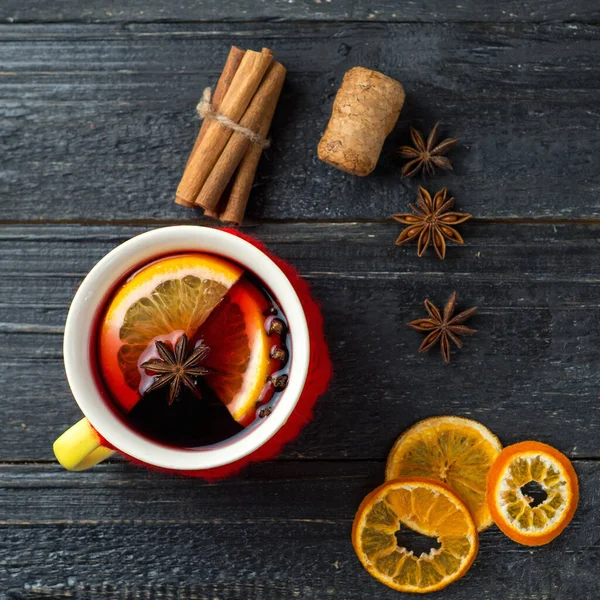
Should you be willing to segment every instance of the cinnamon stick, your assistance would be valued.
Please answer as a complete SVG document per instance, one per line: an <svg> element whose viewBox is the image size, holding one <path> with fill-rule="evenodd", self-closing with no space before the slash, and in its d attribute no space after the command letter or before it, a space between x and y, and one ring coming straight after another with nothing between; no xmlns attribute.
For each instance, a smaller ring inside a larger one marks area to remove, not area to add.
<svg viewBox="0 0 600 600"><path fill-rule="evenodd" d="M259 146L252 144L241 161L233 180L225 209L222 213L220 218L223 222L240 226L243 219L262 151ZM267 110L263 113L263 117L256 130L259 135L266 137L270 128L283 83L282 77L280 88L269 99ZM285 68L282 73L285 77Z"/></svg>
<svg viewBox="0 0 600 600"><path fill-rule="evenodd" d="M203 136L193 155L178 187L176 195L188 201L195 200L203 185L232 134L232 130L221 125L216 120L210 120ZM262 79L272 59L272 52L266 49L261 52L247 51L242 59L229 88L221 103L220 113L234 121L239 122L259 86Z"/></svg>
<svg viewBox="0 0 600 600"><path fill-rule="evenodd" d="M226 93L229 89L234 76L238 69L241 61L246 52L238 47L232 46L212 97L212 104L217 111ZM202 123L193 148L187 162L183 177L186 177L185 173L188 169L191 161L207 129L208 123L205 119ZM175 201L178 204L190 207L194 206L193 198L187 199L177 194Z"/></svg>
<svg viewBox="0 0 600 600"><path fill-rule="evenodd" d="M252 142L243 133L234 132L200 191L195 203L210 211L214 211L225 189ZM240 121L240 125L264 137L268 131L283 84L286 73L286 69L280 63L276 62L271 65L246 111Z"/></svg>
<svg viewBox="0 0 600 600"><path fill-rule="evenodd" d="M215 219L219 219L220 215L218 211L218 206L216 209L212 210L207 209L204 211L204 215L211 218Z"/></svg>

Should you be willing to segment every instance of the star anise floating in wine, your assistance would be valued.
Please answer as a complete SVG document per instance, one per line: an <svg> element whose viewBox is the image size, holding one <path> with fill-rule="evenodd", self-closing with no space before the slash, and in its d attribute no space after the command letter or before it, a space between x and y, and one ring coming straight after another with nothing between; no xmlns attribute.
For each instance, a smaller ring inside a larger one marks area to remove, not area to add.
<svg viewBox="0 0 600 600"><path fill-rule="evenodd" d="M418 191L417 206L409 205L413 214L403 213L392 215L395 220L408 226L401 233L396 241L396 245L402 245L412 240L418 236L418 256L422 257L431 242L439 257L444 260L446 253L446 239L461 244L465 243L463 238L453 227L469 219L473 215L449 211L454 206L454 198L447 199L447 191L445 187L436 193L433 199L428 191L420 186Z"/></svg>
<svg viewBox="0 0 600 600"><path fill-rule="evenodd" d="M475 334L476 330L467 327L462 324L475 313L478 307L474 307L454 316L456 305L457 295L454 291L445 306L442 315L436 306L428 299L423 302L430 318L420 318L407 324L418 331L428 332L418 351L425 352L429 350L439 341L440 343L442 356L446 364L450 364L450 340L459 348L463 348L463 343L458 336Z"/></svg>
<svg viewBox="0 0 600 600"><path fill-rule="evenodd" d="M172 350L163 341L157 341L155 345L160 358L147 361L140 366L150 374L156 374L154 381L145 392L145 395L168 385L169 387L168 404L171 405L179 395L184 386L198 397L202 397L193 378L203 376L211 372L211 369L198 365L206 357L210 350L208 346L201 344L190 353L188 349L188 337L183 333Z"/></svg>
<svg viewBox="0 0 600 600"><path fill-rule="evenodd" d="M431 131L426 142L420 132L411 127L410 132L411 138L414 146L402 146L396 150L402 157L412 159L406 163L402 169L402 177L411 177L416 175L422 170L424 174L431 176L435 173L435 166L447 170L453 170L449 160L445 155L459 140L455 138L447 138L438 144L439 130L440 123L438 122Z"/></svg>

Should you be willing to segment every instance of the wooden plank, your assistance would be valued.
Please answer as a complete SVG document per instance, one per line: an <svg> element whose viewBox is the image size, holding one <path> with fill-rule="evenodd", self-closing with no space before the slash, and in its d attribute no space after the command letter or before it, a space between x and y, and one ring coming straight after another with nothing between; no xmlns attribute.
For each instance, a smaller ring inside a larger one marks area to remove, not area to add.
<svg viewBox="0 0 600 600"><path fill-rule="evenodd" d="M5 0L0 11L0 21L13 23L28 22L115 22L184 21L190 22L219 21L243 22L248 21L303 21L307 20L420 22L425 21L443 22L464 21L488 22L521 21L537 22L562 20L573 21L593 21L598 19L600 12L596 3L583 0L571 0L568 4L557 0L530 0L526 2L515 0L502 0L480 4L465 3L459 4L436 0L398 3L391 0L296 0L188 0L167 5L159 0L130 0L116 4L103 0L88 0L76 3L65 0L56 0L50 4L28 0L21 2L14 0Z"/></svg>
<svg viewBox="0 0 600 600"><path fill-rule="evenodd" d="M520 224L471 221L459 227L465 242L463 246L449 244L446 261L439 261L430 248L423 259L417 257L415 244L398 247L393 244L403 226L389 219L380 223L299 223L267 224L244 227L242 231L261 240L273 251L296 267L303 276L316 285L321 280L330 286L341 285L341 292L355 281L380 281L392 288L400 283L407 288L407 294L396 297L398 305L413 306L425 290L422 284L438 281L438 285L489 285L498 281L493 306L508 306L512 296L519 306L530 309L555 303L565 308L594 306L597 302L598 271L597 252L600 235L600 226L565 224ZM0 229L0 276L5 283L0 290L1 322L5 332L29 331L43 333L61 333L68 306L79 283L96 262L112 249L128 239L153 228L135 226L47 225L3 225ZM520 298L508 288L508 282L527 287L527 293ZM327 308L327 298L320 298ZM561 293L552 295L556 287Z"/></svg>
<svg viewBox="0 0 600 600"><path fill-rule="evenodd" d="M44 22L54 23L59 22L150 22L154 21L167 22L183 21L188 22L244 22L248 21L347 20L353 19L352 3L348 0L333 2L329 0L239 0L186 0L182 2L165 4L155 0L130 0L118 3L95 0L89 0L75 5L67 0L57 0L50 6L30 0L24 3L9 0L1 6L0 21L15 23ZM568 18L569 11L561 10L557 3L548 10L540 3L540 15L554 15L555 19ZM578 0L582 7L576 11L583 17L589 13L582 1ZM358 21L366 18L358 15Z"/></svg>
<svg viewBox="0 0 600 600"><path fill-rule="evenodd" d="M53 465L4 465L0 467L1 536L0 541L0 582L10 600L47 598L154 599L237 598L268 600L291 598L359 600L365 598L397 599L397 594L374 581L358 563L350 542L351 521L362 497L381 482L383 463L291 463L272 463L254 468L243 477L215 484L148 473L140 469L118 465L100 466L85 474L68 474ZM557 540L542 548L528 548L511 542L494 527L481 534L479 556L467 576L444 591L444 598L463 600L479 597L489 600L512 600L595 598L600 590L594 566L600 558L597 536L600 519L595 503L600 485L598 462L578 461L574 464L580 478L581 504L571 524Z"/></svg>
<svg viewBox="0 0 600 600"><path fill-rule="evenodd" d="M314 422L282 455L287 458L340 459L383 459L399 433L420 418L446 413L467 415L485 422L508 444L533 435L576 457L598 457L600 358L596 349L600 328L598 253L599 226L480 224L464 225L465 247L451 247L447 260L417 259L414 247L397 248L392 244L400 228L393 222L364 224L278 224L245 229L266 242L272 250L295 265L313 286L315 297L321 302L336 373L331 389L319 402ZM0 421L0 460L51 460L51 441L79 415L63 375L61 354L62 328L70 300L81 278L105 252L143 228L124 227L43 226L4 226L0 231L0 356L6 367L0 374L7 419ZM445 367L438 354L416 355L422 336L404 325L423 314L422 300L428 296L440 304L456 288L465 307L478 304L481 308L472 325L479 331L456 356L454 364Z"/></svg>
<svg viewBox="0 0 600 600"><path fill-rule="evenodd" d="M3 56L0 96L4 151L0 167L0 193L15 200L4 204L1 217L4 221L81 220L194 220L198 213L173 204L173 195L198 127L193 108L204 86L214 81L231 42L251 47L270 46L290 72L274 125L273 146L263 158L247 216L252 220L383 219L414 201L417 182L400 179L401 163L392 150L408 140L409 122L426 129L441 119L444 134L462 138L461 146L451 154L456 172L436 177L430 188L447 185L463 209L483 218L600 219L599 165L590 151L600 140L597 104L600 67L595 58L600 47L598 27L574 23L537 25L431 24L325 24L299 23L273 26L239 25L60 25L0 27ZM375 173L367 178L352 177L326 166L316 158L316 145L328 119L334 94L345 70L357 64L379 69L401 80L408 93L406 106Z"/></svg>

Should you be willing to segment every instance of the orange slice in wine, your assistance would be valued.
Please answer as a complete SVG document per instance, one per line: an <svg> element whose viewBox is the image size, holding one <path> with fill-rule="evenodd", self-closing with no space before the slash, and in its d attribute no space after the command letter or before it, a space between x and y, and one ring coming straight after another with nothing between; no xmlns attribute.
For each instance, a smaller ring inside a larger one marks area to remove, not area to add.
<svg viewBox="0 0 600 600"><path fill-rule="evenodd" d="M175 333L185 333L191 339L231 288L239 279L244 271L236 265L210 254L195 253L178 255L158 260L134 273L116 292L110 301L100 326L98 345L98 361L104 382L114 401L127 413L138 402L141 373L138 363L140 356L149 345L158 339L167 339Z"/></svg>
<svg viewBox="0 0 600 600"><path fill-rule="evenodd" d="M227 407L235 420L245 426L254 419L258 402L262 400L262 394L274 391L267 379L279 368L280 362L270 357L271 348L278 340L278 336L269 337L265 328L265 322L270 306L267 300L253 284L242 278L231 290L200 329L198 336L211 349L203 364L215 371L204 378L220 399Z"/></svg>

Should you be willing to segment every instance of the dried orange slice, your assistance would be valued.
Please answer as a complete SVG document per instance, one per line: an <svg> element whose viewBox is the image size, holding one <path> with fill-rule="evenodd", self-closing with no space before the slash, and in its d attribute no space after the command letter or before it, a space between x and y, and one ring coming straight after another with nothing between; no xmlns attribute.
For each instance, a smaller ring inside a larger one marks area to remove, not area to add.
<svg viewBox="0 0 600 600"><path fill-rule="evenodd" d="M280 366L280 362L270 357L271 346L277 341L269 338L265 329L265 315L269 308L268 301L257 288L246 280L242 279L233 286L229 293L200 328L198 335L211 350L203 364L214 369L214 373L207 375L205 379L220 399L227 407L235 420L245 426L255 418L257 402L260 398L268 379Z"/></svg>
<svg viewBox="0 0 600 600"><path fill-rule="evenodd" d="M394 445L388 457L386 468L386 480L395 479L399 477L427 477L441 481L449 485L467 505L476 522L479 532L485 529L493 523L486 501L486 478L488 471L502 449L500 441L490 430L476 421L466 418L450 416L441 416L422 420L403 433Z"/></svg>
<svg viewBox="0 0 600 600"><path fill-rule="evenodd" d="M536 441L525 441L506 447L501 453L489 472L487 482L487 499L493 519L500 529L513 540L524 545L535 546L547 544L561 533L573 517L578 503L579 493L577 476L569 459L553 447ZM541 493L541 498L532 498L533 490L526 490L533 483L536 495Z"/></svg>
<svg viewBox="0 0 600 600"><path fill-rule="evenodd" d="M354 548L365 569L379 581L398 591L424 593L440 590L464 575L473 563L478 550L478 535L475 523L467 507L447 485L430 479L413 477L388 481L369 494L363 501L355 517L352 534ZM415 556L414 552L398 544L395 534L403 528L408 528L422 535L437 539L439 547Z"/></svg>
<svg viewBox="0 0 600 600"><path fill-rule="evenodd" d="M98 359L104 382L113 398L125 411L129 411L140 399L138 389L141 377L138 361L141 354L153 340L178 332L185 333L191 338L232 286L237 282L243 272L238 266L213 255L196 253L177 255L158 260L134 273L117 291L109 303L100 327L98 345Z"/></svg>

